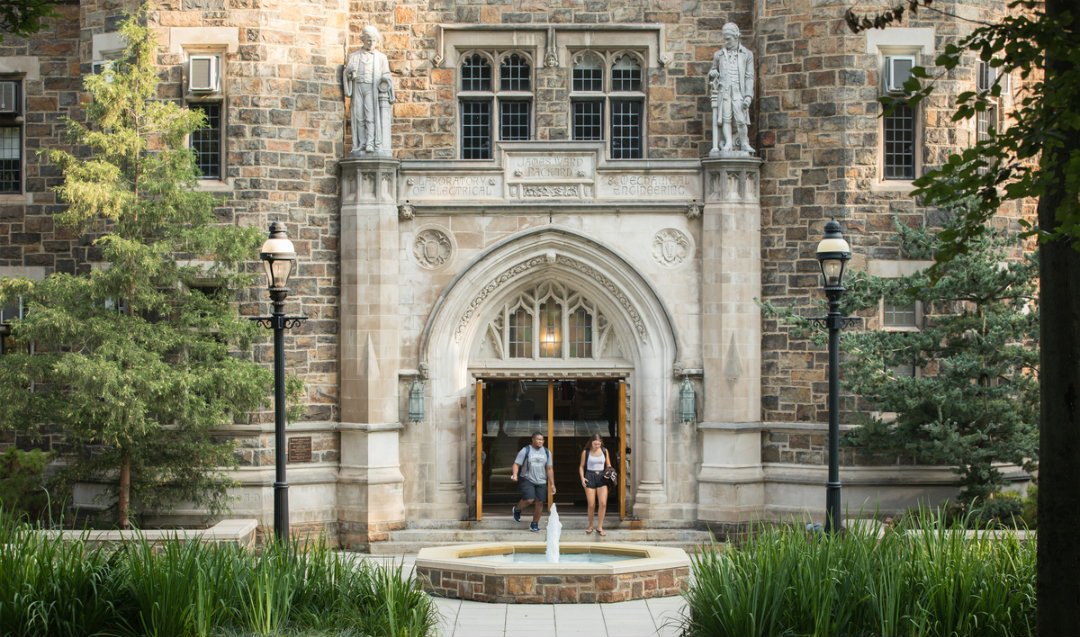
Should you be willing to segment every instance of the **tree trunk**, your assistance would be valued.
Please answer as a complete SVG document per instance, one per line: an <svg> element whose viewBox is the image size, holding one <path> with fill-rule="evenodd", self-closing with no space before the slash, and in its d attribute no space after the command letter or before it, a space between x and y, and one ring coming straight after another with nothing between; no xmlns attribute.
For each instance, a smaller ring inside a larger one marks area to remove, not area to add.
<svg viewBox="0 0 1080 637"><path fill-rule="evenodd" d="M129 516L130 494L131 466L131 460L129 452L122 452L119 481L117 494L118 496L118 526L121 530L130 528Z"/></svg>
<svg viewBox="0 0 1080 637"><path fill-rule="evenodd" d="M1080 622L1080 544L1076 539L1080 525L1080 396L1080 292L1080 253L1077 240L1056 239L1040 245L1040 376L1041 396L1037 568L1038 633L1042 635L1065 635L1073 633ZM1039 201L1038 216L1040 229L1052 230L1060 226L1055 214L1065 199L1067 155L1080 149L1080 137L1072 135L1063 140L1063 148L1044 152L1041 159L1041 169L1050 173L1049 186ZM1071 62L1048 57L1045 80L1047 93L1055 90L1055 76ZM1046 16L1058 16L1070 7L1072 0L1046 0ZM1080 32L1080 14L1080 10L1073 14L1073 33Z"/></svg>

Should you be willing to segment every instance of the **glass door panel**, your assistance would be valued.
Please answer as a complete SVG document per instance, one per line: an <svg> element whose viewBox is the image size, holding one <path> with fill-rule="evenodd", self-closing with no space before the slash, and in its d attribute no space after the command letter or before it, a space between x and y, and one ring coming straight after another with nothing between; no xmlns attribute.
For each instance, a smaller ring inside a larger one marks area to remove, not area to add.
<svg viewBox="0 0 1080 637"><path fill-rule="evenodd" d="M613 465L618 469L622 445L619 437L622 432L620 402L621 382L617 380L563 380L529 379L525 380L486 380L477 384L481 416L477 425L479 435L478 520L484 512L497 515L508 514L511 506L519 500L518 485L510 479L512 465L519 450L530 443L532 434L538 432L546 435L546 445L552 454L553 470L557 492L553 501L560 505L560 514L586 512L585 494L580 482L578 468L582 451L593 434L601 434ZM620 480L620 487L608 493L608 511L622 513L620 504L623 490Z"/></svg>

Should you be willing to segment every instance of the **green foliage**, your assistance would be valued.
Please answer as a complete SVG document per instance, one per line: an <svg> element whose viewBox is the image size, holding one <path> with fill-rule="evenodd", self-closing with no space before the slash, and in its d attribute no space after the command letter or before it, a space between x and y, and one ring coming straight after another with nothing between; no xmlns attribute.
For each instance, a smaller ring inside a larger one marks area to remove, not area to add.
<svg viewBox="0 0 1080 637"><path fill-rule="evenodd" d="M11 447L0 458L0 504L10 515L25 516L31 520L41 520L47 517L51 503L46 487L46 471L53 454L44 452L38 449L24 451Z"/></svg>
<svg viewBox="0 0 1080 637"><path fill-rule="evenodd" d="M80 275L57 273L42 281L0 279L0 301L7 303L21 296L29 314L12 324L12 335L18 342L35 344L33 354L22 349L0 359L0 420L5 428L32 431L43 425L58 425L64 434L65 481L92 480L116 484L119 525L126 526L128 498L121 479L130 472L130 502L142 510L161 509L183 500L218 511L226 507L226 483L218 469L235 463L230 442L214 432L268 400L272 372L236 353L247 351L258 330L230 304L232 292L254 281L238 267L257 252L260 230L215 223L213 195L195 190L196 168L192 151L184 145L185 136L200 125L202 115L157 98L156 42L137 14L120 29L128 46L122 58L104 74L86 76L85 85L93 100L87 107L88 124L68 121L72 142L87 152L43 151L63 171L64 183L55 190L68 206L56 215L60 227L91 239L105 266Z"/></svg>
<svg viewBox="0 0 1080 637"><path fill-rule="evenodd" d="M41 21L46 18L59 17L55 10L56 0L5 0L0 6L0 42L2 42L4 32L20 36L26 36L41 30L46 25Z"/></svg>
<svg viewBox="0 0 1080 637"><path fill-rule="evenodd" d="M1031 635L1035 628L1035 544L1010 535L997 540L947 527L940 518L925 512L911 518L912 526L879 533L878 525L869 523L846 528L842 534L830 535L767 527L737 548L712 547L692 557L693 583L686 595L688 610L683 625L687 637L737 635Z"/></svg>
<svg viewBox="0 0 1080 637"><path fill-rule="evenodd" d="M398 566L381 567L329 549L326 542L271 544L254 553L232 544L203 544L193 540L174 540L152 544L144 539L120 546L90 546L82 535L63 539L38 532L33 526L14 520L0 509L0 627L0 636L89 635L203 636L229 634L300 634L307 635L417 637L433 635L438 618L435 604L423 592L418 581Z"/></svg>
<svg viewBox="0 0 1080 637"><path fill-rule="evenodd" d="M1006 261L1016 242L1000 232L989 231L970 240L969 252L956 257L936 278L925 272L892 280L859 273L854 276L844 300L852 311L876 307L882 297L897 306L920 302L928 318L920 331L850 331L843 333L843 382L848 390L866 400L869 411L894 413L896 418L884 419L871 413L860 413L861 426L848 437L849 443L871 452L917 458L921 462L955 466L964 487L961 500L985 499L1006 484L997 463L1012 463L1033 471L1038 453L1038 318L1035 283L1037 266L1028 255ZM926 229L912 229L898 223L901 246L916 251L934 251L941 239ZM906 365L920 368L920 375L898 374L896 368Z"/></svg>

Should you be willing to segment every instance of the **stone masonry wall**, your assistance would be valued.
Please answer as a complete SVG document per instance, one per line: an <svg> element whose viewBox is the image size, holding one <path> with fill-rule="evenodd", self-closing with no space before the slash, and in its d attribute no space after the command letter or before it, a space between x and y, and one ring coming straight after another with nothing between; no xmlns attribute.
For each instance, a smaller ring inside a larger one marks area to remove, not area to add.
<svg viewBox="0 0 1080 637"><path fill-rule="evenodd" d="M226 118L224 166L226 180L209 186L221 196L218 221L267 228L272 221L284 221L300 257L291 281L286 313L307 315L307 323L286 333L286 369L306 381L303 421L332 422L337 419L338 186L337 162L344 154L344 99L340 84L340 69L345 54L346 4L343 0L310 2L274 1L253 5L245 0L164 0L153 5L147 20L159 39L160 97L183 102L183 49L174 42L206 28L235 29L235 44L223 57L223 101ZM0 266L43 266L47 271L86 272L99 257L89 240L55 228L52 215L62 208L51 191L63 177L35 153L40 149L65 146L63 118L85 120L82 108L90 98L82 89L82 77L92 71L94 35L113 33L138 3L130 0L88 0L58 6L59 18L47 20L48 29L24 39L7 34L0 44L0 57L38 56L41 78L25 80L25 196L0 196ZM240 465L272 466L274 462L273 436L252 435L237 429ZM270 314L269 298L263 281L239 293L240 311L249 316ZM336 434L315 433L311 462L333 462L338 455ZM268 366L272 364L272 336L269 331L254 346L253 357ZM250 414L249 424L270 425L274 421L270 396L264 411ZM256 253L248 267L262 271Z"/></svg>
<svg viewBox="0 0 1080 637"><path fill-rule="evenodd" d="M364 24L373 23L384 37L382 47L398 80L392 142L399 159L459 159L457 141L456 96L459 78L456 69L434 68L432 60L437 49L437 25L522 25L569 24L607 26L615 24L663 24L671 62L661 68L646 69L648 115L647 156L651 158L697 158L707 151L709 121L706 81L713 54L721 45L720 27L727 21L735 21L743 31L743 43L749 46L753 38L751 1L731 0L686 3L681 0L657 0L646 4L635 0L527 0L509 3L495 0L479 0L418 2L414 0L396 3L391 9L386 3L372 0L353 0L350 5L351 16L349 50L359 48L359 33ZM569 67L547 68L541 62L534 64L535 80L536 127L534 140L568 140L568 97Z"/></svg>
<svg viewBox="0 0 1080 637"><path fill-rule="evenodd" d="M765 162L762 169L763 298L779 306L794 305L810 315L824 312L813 305L823 300L818 263L813 255L827 219L837 218L854 252L851 269L864 270L869 259L903 259L894 240L893 217L907 224L939 224L943 213L918 206L901 184L878 180L882 122L880 103L882 80L877 54L867 54L867 35L850 33L842 18L849 1L801 1L764 4L758 22L759 124L758 149ZM827 422L827 352L773 320L763 322L763 421ZM974 143L974 122L952 123L952 95L975 88L977 62L974 58L938 80L936 94L920 106L923 167L941 164L952 150ZM973 23L923 11L916 17L906 15L902 27L934 27L935 52L921 60L933 77L942 72L932 62L945 45L974 30ZM762 448L769 461L822 464L824 459L797 440L799 450L785 451L767 436ZM950 4L950 9L967 18L989 20L1000 14L1001 3L978 0ZM847 418L856 405L852 396L841 394L841 408ZM1006 218L1021 215L1025 210L1015 205L1001 212ZM865 325L876 326L877 318L867 313ZM858 11L873 11L873 7L859 7Z"/></svg>

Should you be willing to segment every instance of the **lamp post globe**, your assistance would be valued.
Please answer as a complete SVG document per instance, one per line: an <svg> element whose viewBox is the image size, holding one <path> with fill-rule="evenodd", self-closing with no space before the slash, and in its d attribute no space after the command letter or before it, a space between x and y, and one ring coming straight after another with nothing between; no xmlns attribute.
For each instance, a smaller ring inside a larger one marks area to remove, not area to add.
<svg viewBox="0 0 1080 637"><path fill-rule="evenodd" d="M263 261L268 285L272 297L276 302L275 291L280 294L282 303L287 293L287 284L296 260L296 252L293 244L287 235L285 225L280 222L272 222L270 229L269 236L260 248L260 257Z"/></svg>
<svg viewBox="0 0 1080 637"><path fill-rule="evenodd" d="M841 526L841 486L839 475L839 335L843 321L839 308L840 298L844 290L843 281L846 263L852 257L849 244L842 235L840 224L834 219L826 223L824 236L818 245L816 253L822 272L824 288L829 308L825 323L828 330L829 382L828 411L829 415L828 434L828 478L826 486L826 532L835 533Z"/></svg>

